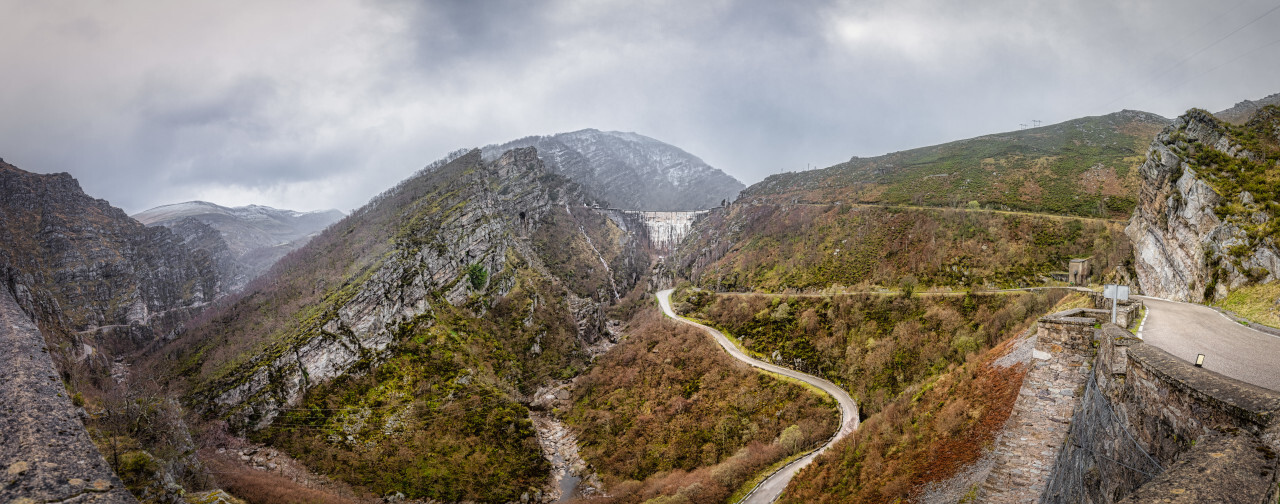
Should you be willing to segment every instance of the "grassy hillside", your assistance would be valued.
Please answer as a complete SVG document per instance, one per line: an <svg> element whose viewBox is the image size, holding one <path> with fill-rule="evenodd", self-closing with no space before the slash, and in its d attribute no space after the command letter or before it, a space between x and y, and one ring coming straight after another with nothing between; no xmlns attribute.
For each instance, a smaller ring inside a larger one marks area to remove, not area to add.
<svg viewBox="0 0 1280 504"><path fill-rule="evenodd" d="M934 286L1011 287L1043 284L1053 271L1065 271L1071 258L1092 257L1094 272L1111 275L1117 267L1127 269L1132 253L1121 222L1103 220L985 211L838 205L737 204L701 220L673 258L676 268L699 285L719 290L780 292L785 289L822 289L836 284L847 286L900 288L904 283L919 288Z"/></svg>
<svg viewBox="0 0 1280 504"><path fill-rule="evenodd" d="M777 461L825 441L834 431L838 418L831 400L795 383L765 375L729 357L702 331L668 320L652 307L642 310L632 322L628 339L603 357L574 387L572 408L565 419L576 429L583 457L605 478L610 496L597 501L615 503L638 503L657 498L662 502L721 502L755 475Z"/></svg>
<svg viewBox="0 0 1280 504"><path fill-rule="evenodd" d="M1134 111L1124 111L1102 116L1082 118L1048 126L985 136L869 158L858 158L821 170L773 175L743 191L738 201L882 203L886 204L955 207L971 205L982 207L1096 217L1125 218L1134 208L1139 180L1136 171L1153 136L1170 121L1157 115Z"/></svg>

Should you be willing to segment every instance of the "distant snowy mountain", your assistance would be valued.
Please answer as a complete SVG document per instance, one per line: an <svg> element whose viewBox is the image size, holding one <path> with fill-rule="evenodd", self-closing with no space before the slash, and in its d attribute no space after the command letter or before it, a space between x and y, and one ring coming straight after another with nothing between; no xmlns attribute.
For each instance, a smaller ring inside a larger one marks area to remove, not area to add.
<svg viewBox="0 0 1280 504"><path fill-rule="evenodd" d="M281 257L305 244L311 236L344 217L343 213L337 210L301 212L256 205L237 207L225 207L204 201L193 201L156 207L136 214L132 217L147 226L163 226L171 229L191 245L211 252L226 276L233 279L228 287L234 291L265 271ZM216 231L221 241L211 238L210 230Z"/></svg>
<svg viewBox="0 0 1280 504"><path fill-rule="evenodd" d="M606 132L593 129L584 130L547 136L531 136L500 145L491 145L481 149L485 158L492 159L508 149L533 146L548 168L581 184L596 197L606 200L614 207L631 210L662 211L695 210L719 206L722 200L732 200L745 186L739 181L679 148L639 134L626 132Z"/></svg>

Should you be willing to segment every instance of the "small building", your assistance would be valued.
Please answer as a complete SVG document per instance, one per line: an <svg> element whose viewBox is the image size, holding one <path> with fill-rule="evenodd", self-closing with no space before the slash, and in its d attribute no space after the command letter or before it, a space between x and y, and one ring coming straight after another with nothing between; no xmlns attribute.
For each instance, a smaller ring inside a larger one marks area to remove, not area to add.
<svg viewBox="0 0 1280 504"><path fill-rule="evenodd" d="M1083 258L1081 259L1073 259L1070 261L1068 275L1068 282L1073 285L1088 285L1091 273L1089 258Z"/></svg>

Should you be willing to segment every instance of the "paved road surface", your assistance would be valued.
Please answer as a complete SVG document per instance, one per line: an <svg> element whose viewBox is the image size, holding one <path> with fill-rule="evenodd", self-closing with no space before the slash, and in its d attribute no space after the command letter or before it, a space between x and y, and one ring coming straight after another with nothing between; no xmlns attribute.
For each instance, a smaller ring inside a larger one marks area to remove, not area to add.
<svg viewBox="0 0 1280 504"><path fill-rule="evenodd" d="M1204 368L1232 378L1280 392L1280 337L1260 332L1231 320L1211 308L1202 305L1170 301L1138 295L1148 309L1148 313L1139 334L1146 342L1189 362L1194 362L1197 354L1206 354Z"/></svg>
<svg viewBox="0 0 1280 504"><path fill-rule="evenodd" d="M756 360L742 352L720 331L676 316L671 307L670 298L673 290L666 290L656 293L664 314L678 321L695 326L709 333L721 347L733 357L754 367L803 381L821 389L837 400L841 417L841 428L829 442L813 452L793 462L767 479L751 494L741 502L745 504L766 504L775 501L782 493L794 475L832 445L856 429L859 423L857 405L844 390L827 380L793 370Z"/></svg>

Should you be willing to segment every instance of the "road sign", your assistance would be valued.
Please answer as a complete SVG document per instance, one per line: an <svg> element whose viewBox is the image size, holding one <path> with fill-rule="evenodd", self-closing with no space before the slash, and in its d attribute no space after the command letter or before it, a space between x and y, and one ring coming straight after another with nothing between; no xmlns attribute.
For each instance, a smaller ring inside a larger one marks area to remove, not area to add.
<svg viewBox="0 0 1280 504"><path fill-rule="evenodd" d="M1120 301L1128 301L1130 290L1128 286L1122 285L1108 284L1104 286L1104 297L1108 299L1114 299Z"/></svg>
<svg viewBox="0 0 1280 504"><path fill-rule="evenodd" d="M1116 323L1116 306L1119 301L1127 301L1129 298L1129 287L1124 285L1106 284L1103 292L1104 298L1113 300L1111 310L1111 323Z"/></svg>

